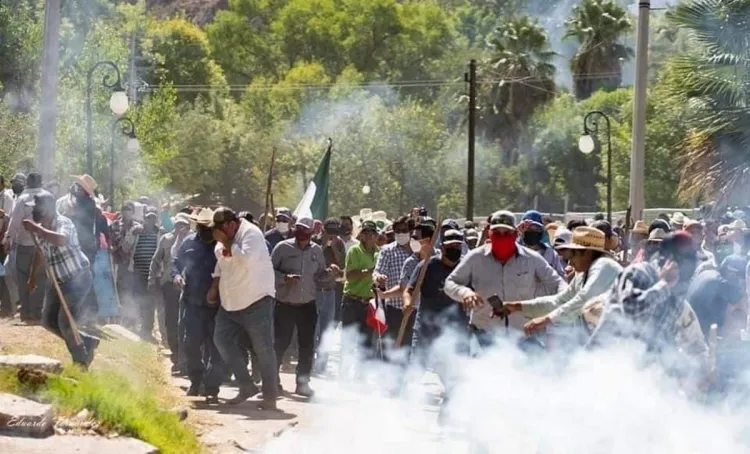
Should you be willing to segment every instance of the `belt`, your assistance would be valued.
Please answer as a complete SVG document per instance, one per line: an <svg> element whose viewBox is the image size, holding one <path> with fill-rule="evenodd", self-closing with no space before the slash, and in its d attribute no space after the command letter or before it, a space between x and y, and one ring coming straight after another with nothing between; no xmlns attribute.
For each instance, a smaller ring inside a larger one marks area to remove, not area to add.
<svg viewBox="0 0 750 454"><path fill-rule="evenodd" d="M369 304L369 297L367 298L357 296L346 294L344 294L344 298L350 299L353 300L367 304L368 302Z"/></svg>

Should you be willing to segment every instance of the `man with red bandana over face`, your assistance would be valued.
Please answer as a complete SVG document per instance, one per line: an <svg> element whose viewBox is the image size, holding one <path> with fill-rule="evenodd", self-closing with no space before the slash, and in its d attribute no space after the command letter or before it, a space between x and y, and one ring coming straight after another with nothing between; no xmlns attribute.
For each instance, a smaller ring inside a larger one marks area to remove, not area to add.
<svg viewBox="0 0 750 454"><path fill-rule="evenodd" d="M555 294L564 290L568 286L540 254L517 243L517 233L515 216L510 211L499 211L492 214L489 221L489 242L471 251L458 265L445 282L444 292L452 299L461 303L467 310L471 310L471 325L482 334L483 343L490 342L497 329L504 325L500 317L493 317L493 310L487 300L495 295L503 301L514 301ZM521 315L514 313L509 316L509 326L521 333L526 319Z"/></svg>

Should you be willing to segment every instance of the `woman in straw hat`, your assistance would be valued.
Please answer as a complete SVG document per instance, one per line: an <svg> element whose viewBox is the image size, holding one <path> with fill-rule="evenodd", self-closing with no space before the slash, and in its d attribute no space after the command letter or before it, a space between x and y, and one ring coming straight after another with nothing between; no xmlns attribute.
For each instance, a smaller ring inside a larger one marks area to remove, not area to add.
<svg viewBox="0 0 750 454"><path fill-rule="evenodd" d="M553 330L555 335L572 345L584 343L587 333L581 329L583 308L587 302L610 290L618 274L622 271L622 267L612 258L606 249L606 236L604 232L592 227L578 227L573 231L572 242L556 246L561 250L568 250L570 254L570 265L577 271L575 276L567 289L556 295L535 298L531 300L507 304L506 307L509 312L520 312L529 317L535 317L524 326L525 333L530 334L540 330L551 324L561 325Z"/></svg>

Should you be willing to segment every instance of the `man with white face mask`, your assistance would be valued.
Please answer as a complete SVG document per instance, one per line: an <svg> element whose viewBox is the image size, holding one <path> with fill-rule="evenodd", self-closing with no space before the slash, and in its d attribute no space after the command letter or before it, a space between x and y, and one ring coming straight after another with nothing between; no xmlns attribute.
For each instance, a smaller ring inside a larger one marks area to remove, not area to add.
<svg viewBox="0 0 750 454"><path fill-rule="evenodd" d="M271 251L280 242L288 239L293 238L293 232L291 227L292 215L291 211L287 208L282 207L276 210L276 226L265 233L265 240L269 243Z"/></svg>
<svg viewBox="0 0 750 454"><path fill-rule="evenodd" d="M381 248L373 275L373 279L378 288L386 292L400 289L400 278L401 270L405 262L412 254L410 243L411 237L410 232L414 226L407 216L395 220L392 225L395 237L395 242L386 245ZM391 342L395 341L401 323L403 312L403 301L401 295L385 299L385 306L387 330L386 336Z"/></svg>

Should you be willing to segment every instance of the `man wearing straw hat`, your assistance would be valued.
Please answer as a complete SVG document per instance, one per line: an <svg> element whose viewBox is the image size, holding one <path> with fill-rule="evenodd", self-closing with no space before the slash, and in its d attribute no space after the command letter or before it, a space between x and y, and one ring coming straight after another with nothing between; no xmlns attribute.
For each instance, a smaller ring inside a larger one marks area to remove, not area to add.
<svg viewBox="0 0 750 454"><path fill-rule="evenodd" d="M524 330L528 335L552 324L556 325L552 331L553 337L557 337L567 346L583 345L588 338L588 334L582 330L581 316L586 303L609 291L622 268L609 254L606 249L606 236L604 232L592 227L578 227L573 232L572 241L556 248L570 251L570 263L577 272L567 289L553 296L540 297L525 301L506 304L505 309L511 312L519 312L528 317L537 317L526 323Z"/></svg>
<svg viewBox="0 0 750 454"><path fill-rule="evenodd" d="M25 219L22 227L35 238L46 262L46 267L50 279L55 279L56 283L47 287L47 293L42 314L42 325L51 332L64 340L74 362L87 369L93 359L95 350L100 342L97 338L77 330L76 319L80 318L83 304L92 287L92 275L88 259L81 249L73 222L65 216L58 215L55 208L55 198L50 194L45 192L35 196L33 201L26 202L27 206L31 207L33 220ZM32 277L29 287L35 285Z"/></svg>
<svg viewBox="0 0 750 454"><path fill-rule="evenodd" d="M191 383L187 392L187 396L198 396L203 385L207 403L216 403L224 370L224 364L213 340L216 314L219 308L209 300L208 296L213 280L212 276L217 260L214 251L216 244L211 229L207 226L213 219L213 210L204 207L189 219L197 224L196 232L189 235L182 241L171 262L171 276L175 287L181 291L180 304L183 309L183 319L179 322L184 325L185 333L183 353L186 361L186 372Z"/></svg>

